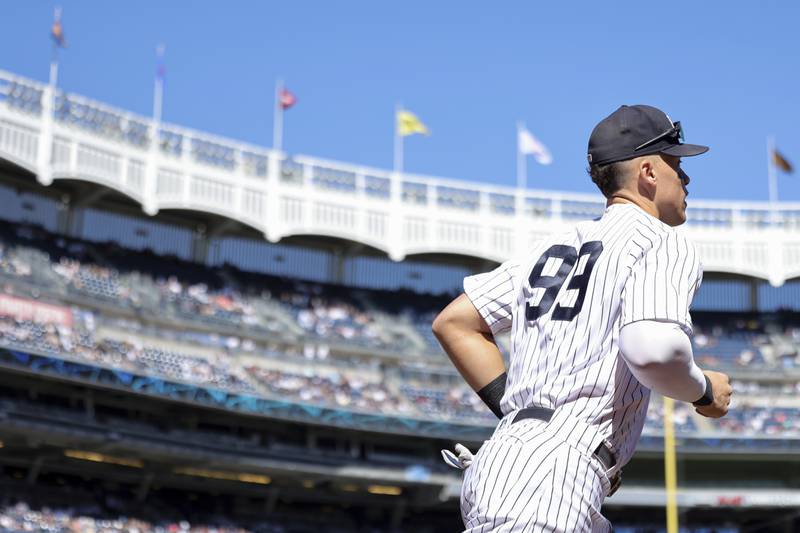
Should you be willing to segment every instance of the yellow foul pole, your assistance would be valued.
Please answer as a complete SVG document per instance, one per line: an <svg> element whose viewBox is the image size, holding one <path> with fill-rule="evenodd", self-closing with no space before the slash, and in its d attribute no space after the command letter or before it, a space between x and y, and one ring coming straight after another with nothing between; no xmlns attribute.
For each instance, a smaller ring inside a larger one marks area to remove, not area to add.
<svg viewBox="0 0 800 533"><path fill-rule="evenodd" d="M670 398L664 397L664 418L663 422L664 430L664 453L667 527L667 533L678 533L678 521L676 491L677 480L676 465L675 436L673 422L673 409L674 401Z"/></svg>

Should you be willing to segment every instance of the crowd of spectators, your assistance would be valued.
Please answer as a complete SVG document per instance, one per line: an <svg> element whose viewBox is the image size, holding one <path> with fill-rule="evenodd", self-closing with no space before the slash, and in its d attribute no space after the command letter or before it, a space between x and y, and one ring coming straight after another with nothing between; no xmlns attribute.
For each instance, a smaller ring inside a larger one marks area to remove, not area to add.
<svg viewBox="0 0 800 533"><path fill-rule="evenodd" d="M82 515L80 511L67 507L59 509L53 509L46 507L39 509L31 509L25 502L0 508L0 532L15 533L30 532L67 533L256 533L252 530L234 526L205 524L193 524L185 520L156 523L141 519L122 516L114 518L104 518ZM284 533L285 529L279 526L259 528L259 532Z"/></svg>
<svg viewBox="0 0 800 533"><path fill-rule="evenodd" d="M44 354L75 359L144 375L153 375L184 382L242 392L256 392L254 387L220 362L135 343L105 338L96 339L94 333L95 320L92 313L75 311L73 327L0 317L0 344L13 348L30 349Z"/></svg>
<svg viewBox="0 0 800 533"><path fill-rule="evenodd" d="M0 226L0 272L6 284L26 281L37 287L36 297L58 301L67 293L79 293L89 299L139 310L133 314L111 317L74 306L72 327L0 317L0 342L10 346L25 347L51 355L61 355L123 370L232 391L258 394L347 409L490 424L493 417L467 385L410 380L386 375L378 357L357 363L373 374L342 369L342 347L389 350L399 354L439 351L429 325L437 309L447 301L400 291L389 298L379 291L356 290L293 279L280 279L221 267L216 269L124 249L114 244L100 245L49 234L40 229L23 225ZM703 367L788 367L798 363L799 327L767 325L754 318L699 317L696 321L694 344L696 358ZM729 422L723 429L735 431L746 425L766 431L794 431L790 423L757 415ZM768 384L753 379L741 387L754 394L791 395L800 392L800 382ZM98 320L131 333L124 341L95 334ZM691 415L677 409L676 422L680 431L696 431ZM278 368L268 362L288 359L308 363L302 371ZM159 325L160 317L178 317L190 327ZM265 364L237 363L239 355L260 356ZM410 336L416 335L416 345L391 326L405 323ZM169 340L180 349L164 349L146 338ZM652 409L648 427L658 428L660 416L657 408ZM287 335L287 324L295 329L295 336ZM331 346L336 347L337 355L331 358Z"/></svg>
<svg viewBox="0 0 800 533"><path fill-rule="evenodd" d="M315 526L303 526L302 520L278 520L265 517L259 521L257 526L246 528L231 525L195 524L185 520L157 522L122 516L115 518L100 518L84 515L79 511L66 507L58 509L45 508L31 509L25 502L0 509L0 533L18 533L36 531L52 533L306 533L320 531ZM681 527L680 533L737 533L741 530L735 526L711 526ZM620 524L614 528L619 533L666 533L665 526L639 526ZM356 530L343 526L331 525L324 530L336 533L349 533ZM358 529L372 533L383 533L389 530L373 528Z"/></svg>
<svg viewBox="0 0 800 533"><path fill-rule="evenodd" d="M800 407L788 407L757 405L753 405L747 402L735 402L725 417L716 421L716 426L721 432L731 433L750 438L762 436L766 437L783 436L800 436Z"/></svg>
<svg viewBox="0 0 800 533"><path fill-rule="evenodd" d="M368 379L358 375L347 375L335 370L326 371L310 369L307 375L249 365L247 372L271 393L278 397L292 399L305 403L316 403L353 410L375 413L405 415L416 414L408 399L396 394L381 381Z"/></svg>
<svg viewBox="0 0 800 533"><path fill-rule="evenodd" d="M369 346L374 345L380 346L380 333L379 328L372 320L368 314L359 310L352 305L342 302L329 302L320 297L310 297L304 294L294 294L289 297L293 305L293 309L298 325L306 331L323 338L330 337L346 341L355 342Z"/></svg>
<svg viewBox="0 0 800 533"><path fill-rule="evenodd" d="M42 532L53 533L317 533L321 531L328 533L396 533L402 529L385 525L358 524L359 520L354 517L342 518L341 513L328 510L318 515L304 514L300 511L288 513L263 513L257 518L250 517L238 520L225 513L218 513L204 520L171 519L159 517L158 513L148 512L149 518L142 518L105 511L97 505L76 506L69 503L59 506L33 508L26 503L22 502L0 507L0 533ZM421 533L430 533L443 530L430 522L424 525L416 524L410 527ZM439 522L443 521L441 516L431 515L426 520L433 518ZM418 521L423 522L427 518L422 518Z"/></svg>
<svg viewBox="0 0 800 533"><path fill-rule="evenodd" d="M13 248L9 249L4 243L0 242L0 272L16 277L20 277L22 278L29 277L32 273L32 269L31 264L19 255L15 253Z"/></svg>
<svg viewBox="0 0 800 533"><path fill-rule="evenodd" d="M172 331L164 328L148 331L163 339L179 339L185 348L179 351L150 346L144 340L126 341L97 334L98 323L108 324L134 331L144 329L141 323L128 319L100 319L91 311L73 308L71 327L0 316L0 345L83 361L129 372L208 387L356 411L486 424L493 423L494 417L470 388L457 380L443 384L408 378L401 373L397 375L378 366L369 369L365 366L346 369L318 361L316 348L311 345L310 356L316 362L300 371L283 369L271 362L287 358L276 346L265 348L239 338L184 331ZM800 434L800 409L764 407L744 403L731 410L731 414L713 426L718 431L752 435ZM800 381L768 382L749 380L739 384L740 395L779 397L794 397L800 390ZM678 432L691 433L699 429L689 408L677 401L673 418ZM652 402L645 427L652 432L662 429L662 403ZM238 363L240 354L270 354L259 359L262 364ZM202 355L195 354L201 346L221 348ZM294 358L309 357L308 351L297 349Z"/></svg>
<svg viewBox="0 0 800 533"><path fill-rule="evenodd" d="M447 299L394 294L389 298L379 291L354 291L327 285L242 272L228 267L211 268L178 260L165 259L148 252L133 252L112 244L98 244L57 236L31 226L11 225L0 230L0 273L13 277L33 279L42 291L63 289L116 304L199 322L208 322L267 333L287 333L274 313L280 313L298 327L304 337L326 342L352 344L378 349L409 351L415 346L418 353L442 354L429 328L435 311L447 303ZM767 327L757 319L705 320L696 318L693 343L697 360L708 367L738 367L763 366L789 368L800 366L800 326ZM408 339L385 327L380 315L388 316L390 322L407 324Z"/></svg>
<svg viewBox="0 0 800 533"><path fill-rule="evenodd" d="M0 273L17 277L29 277L36 273L35 281L43 290L68 291L137 309L157 311L163 315L177 316L187 320L212 322L237 328L245 327L270 333L284 330L274 316L277 309L296 324L306 336L382 349L401 349L412 344L382 330L375 314L363 305L338 296L336 289L319 284L243 273L231 269L224 277L220 271L177 260L160 260L154 255L141 252L131 261L131 252L112 244L106 245L92 244L51 235L34 227L15 226L0 232ZM140 270L131 270L131 266L140 266Z"/></svg>
<svg viewBox="0 0 800 533"><path fill-rule="evenodd" d="M257 316L254 305L237 291L229 288L224 287L218 290L212 290L207 283L182 283L174 274L165 278L159 277L153 281L161 304L172 307L176 312L201 319L206 318L232 323L238 326L253 327L265 325Z"/></svg>
<svg viewBox="0 0 800 533"><path fill-rule="evenodd" d="M72 327L0 317L0 345L18 349L28 349L53 356L70 358L130 372L209 387L295 401L302 403L366 412L486 424L493 424L494 417L471 389L456 379L445 383L426 383L421 378L410 379L376 367L351 369L318 363L305 365L300 372L277 367L264 357L263 364L238 363L236 343L227 343L227 349L212 357L193 355L191 345L187 343L186 350L180 352L109 338L97 338L96 330L98 320L93 313L74 309ZM746 423L772 433L797 430L797 425L785 419L786 413L772 410L771 419L763 419L768 410L751 408L745 405L736 409L737 415L718 427L724 431L740 431ZM676 403L674 419L678 432L692 432L697 430L689 409L681 403ZM647 429L656 431L661 428L662 411L660 402L654 402L648 413ZM782 387L800 388L796 382ZM159 330L163 337L170 337L166 330ZM272 354L279 360L280 352Z"/></svg>
<svg viewBox="0 0 800 533"><path fill-rule="evenodd" d="M731 382L737 396L750 396L776 398L779 397L788 397L795 398L800 397L800 380L778 381L760 381L752 379L737 379L733 378Z"/></svg>
<svg viewBox="0 0 800 533"><path fill-rule="evenodd" d="M106 363L107 361L98 355L92 333L93 321L87 320L80 325L78 330L68 327L51 323L40 323L29 320L23 320L2 316L0 320L0 341L7 345L17 346L52 355L76 355L94 362ZM113 361L117 366L125 364L125 360Z"/></svg>
<svg viewBox="0 0 800 533"><path fill-rule="evenodd" d="M675 430L680 433L691 433L697 431L697 426L693 418L692 409L689 405L683 402L673 402L673 422ZM651 401L648 409L645 427L650 431L659 431L663 430L664 424L664 404L659 401Z"/></svg>
<svg viewBox="0 0 800 533"><path fill-rule="evenodd" d="M711 367L741 368L746 367L791 368L800 367L800 354L797 349L800 344L800 328L794 326L775 323L766 323L761 319L750 317L745 318L741 317L725 320L719 317L705 321L696 320L692 341L695 357L701 364Z"/></svg>
<svg viewBox="0 0 800 533"><path fill-rule="evenodd" d="M497 418L489 411L477 395L467 385L457 385L444 388L425 386L420 384L410 385L400 385L400 390L414 405L419 411L430 417L480 421L490 423Z"/></svg>

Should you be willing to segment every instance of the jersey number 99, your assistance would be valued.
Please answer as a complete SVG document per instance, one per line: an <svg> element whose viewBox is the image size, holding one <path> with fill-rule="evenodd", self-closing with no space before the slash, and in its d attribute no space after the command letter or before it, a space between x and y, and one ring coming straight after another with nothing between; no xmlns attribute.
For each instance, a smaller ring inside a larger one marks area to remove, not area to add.
<svg viewBox="0 0 800 533"><path fill-rule="evenodd" d="M528 278L528 282L531 289L543 288L545 290L537 306L531 305L530 301L526 302L526 320L534 321L550 311L563 284L579 259L585 255L589 255L582 273L573 276L566 290L578 290L577 298L572 306L564 306L557 304L551 316L551 320L571 321L581 311L590 277L595 263L603 250L602 241L589 241L582 245L579 252L574 247L566 245L553 245L541 256L533 268ZM556 258L562 260L558 270L553 276L541 275L545 265L549 258Z"/></svg>

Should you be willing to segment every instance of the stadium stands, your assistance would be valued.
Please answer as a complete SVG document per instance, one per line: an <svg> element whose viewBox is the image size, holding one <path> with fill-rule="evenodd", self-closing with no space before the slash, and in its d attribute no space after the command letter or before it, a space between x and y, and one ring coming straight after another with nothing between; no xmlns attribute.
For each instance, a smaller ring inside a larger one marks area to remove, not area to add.
<svg viewBox="0 0 800 533"><path fill-rule="evenodd" d="M41 290L51 291L56 296L76 293L92 298L134 308L156 310L163 315L276 334L288 320L305 337L397 352L415 352L419 355L436 355L441 353L430 331L431 318L448 300L439 298L404 298L395 294L389 303L380 291L354 291L335 286L244 273L231 268L214 269L121 249L111 243L105 246L55 236L32 226L12 226L0 232L0 272L10 278L34 281ZM705 323L697 320L694 344L697 358L712 366L754 366L763 365L792 367L798 364L797 341L800 337L800 328L788 327L781 331L768 330L759 321L729 318L723 323L717 314L718 322ZM407 329L387 327L387 323L409 325Z"/></svg>
<svg viewBox="0 0 800 533"><path fill-rule="evenodd" d="M185 520L174 522L153 523L145 520L123 516L112 518L98 518L81 514L81 512L69 507L57 509L46 508L35 510L22 503L0 510L0 532L17 533L33 531L44 531L56 533L102 532L107 533L249 533L253 530L236 527L229 527L220 525L192 524ZM279 533L286 530L278 526L268 528L260 528L260 531Z"/></svg>
<svg viewBox="0 0 800 533"><path fill-rule="evenodd" d="M32 227L19 226L2 234L3 243L0 252L0 273L28 280L42 288L61 295L77 294L137 309L147 308L187 319L237 327L245 326L269 333L280 330L281 319L290 320L307 336L356 344L366 347L399 350L411 346L411 341L381 330L374 313L369 313L354 301L347 301L338 295L347 291L299 281L258 276L258 285L243 286L235 277L239 273L247 282L254 277L243 273L209 269L122 250L115 246L100 247L84 242L55 237ZM107 264L98 264L87 257L102 257Z"/></svg>
<svg viewBox="0 0 800 533"><path fill-rule="evenodd" d="M27 282L36 283L35 295L50 302L71 304L72 326L0 317L0 341L4 346L85 361L114 368L191 384L354 410L491 425L492 417L470 389L458 380L432 380L419 371L411 378L401 371L407 361L427 361L421 368L448 366L430 333L430 320L447 298L396 298L384 303L381 291L349 291L341 287L239 272L231 268L213 269L119 248L55 236L33 226L20 225L0 228L0 272L8 293L31 295ZM694 341L697 359L711 367L791 367L797 362L797 328L772 326L723 314L698 320ZM798 408L789 406L765 419L765 406L748 405L712 429L737 433L749 427L754 431L797 433L797 426L789 422ZM362 358L355 365L344 354L360 349L383 350L397 355L394 363L381 363L374 357ZM676 416L677 430L690 433L698 429L690 412L679 406ZM648 417L648 430L660 430L658 402ZM280 362L311 360L325 364L288 368ZM800 384L783 384L782 391L796 391ZM136 337L121 338L120 331L136 332ZM372 366L372 375L357 372ZM258 357L244 361L245 355Z"/></svg>
<svg viewBox="0 0 800 533"><path fill-rule="evenodd" d="M718 421L719 430L741 435L758 436L791 435L800 436L800 409L774 406L759 406L751 405L746 402L736 402L730 412L730 415Z"/></svg>
<svg viewBox="0 0 800 533"><path fill-rule="evenodd" d="M357 532L376 533L384 533L394 530L390 528L371 527L367 529L324 523L315 523L307 517L281 517L263 518L251 527L240 527L232 525L222 525L230 519L219 518L217 522L207 522L193 523L187 520L148 520L126 516L118 516L113 518L93 516L86 511L70 507L33 509L23 502L0 509L0 533L19 533L33 531L45 531L51 533L83 533L87 532L118 533L317 533L322 525L326 533L353 533ZM681 527L678 533L739 533L741 529L735 526L702 526L698 527ZM653 525L647 526L617 525L614 530L618 533L666 533L666 527Z"/></svg>
<svg viewBox="0 0 800 533"><path fill-rule="evenodd" d="M244 353L238 342L216 337L217 342L225 345L224 352L203 355L198 353L201 347L190 341L199 337L208 342L211 336L175 331L164 328L150 329L160 339L181 339L185 353L109 338L99 338L96 330L109 331L108 324L119 325L117 321L107 322L90 311L72 308L73 324L72 328L0 316L0 345L83 361L103 366L236 392L253 393L312 404L319 404L352 410L490 424L494 418L472 391L456 379L445 383L423 380L424 373L416 372L413 379L388 370L367 376L362 367L355 368L325 363L291 369L279 364L281 355L287 361L284 351L254 359L240 360L238 355ZM679 403L674 417L679 432L691 432L697 429L688 409ZM764 408L741 405L737 411L742 420L761 420L759 413L768 412ZM779 424L764 422L770 434L783 431L796 433L800 427L790 423ZM656 401L648 416L648 429L660 430L661 414ZM738 433L743 428L732 418L729 422L721 421L719 429ZM799 419L800 409L794 408L774 415ZM141 325L128 320L121 322L135 331L144 329ZM251 355L260 353L251 342ZM301 361L305 357L298 352L294 357ZM797 388L797 384L785 389L788 393Z"/></svg>
<svg viewBox="0 0 800 533"><path fill-rule="evenodd" d="M380 381L367 381L356 376L349 376L342 372L335 370L326 372L322 369L314 370L305 375L285 371L271 370L256 366L251 366L246 369L252 377L273 395L285 398L291 398L304 403L319 403L351 409L376 412L403 414L412 414L412 409L407 400L393 393L387 385Z"/></svg>

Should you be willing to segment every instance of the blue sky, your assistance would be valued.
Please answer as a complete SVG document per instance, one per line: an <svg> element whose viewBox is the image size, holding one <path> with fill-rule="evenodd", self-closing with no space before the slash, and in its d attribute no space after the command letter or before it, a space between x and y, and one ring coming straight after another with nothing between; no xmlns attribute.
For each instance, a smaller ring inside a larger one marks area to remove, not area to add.
<svg viewBox="0 0 800 533"><path fill-rule="evenodd" d="M644 2L505 2L449 1L357 2L157 1L117 2L69 0L57 3L48 1L6 2L0 22L0 68L45 81L51 46L48 36L54 5L63 5L63 24L70 48L62 53L60 87L142 114L151 114L156 44L166 42L167 80L163 120L264 146L271 144L274 81L281 76L300 101L286 114L284 146L287 151L386 168L392 165L393 114L396 101L415 112L432 130L432 136L407 138L404 165L408 172L505 185L515 184L515 122L521 119L551 150L556 161L546 168L529 161L529 187L582 192L596 191L584 171L586 143L593 125L624 102L656 104L685 126L687 141L711 145L709 154L687 161L693 198L767 200L766 137L772 133L785 157L800 167L800 40L796 36L800 2L678 1L658 5ZM779 179L780 199L800 202L800 173Z"/></svg>

